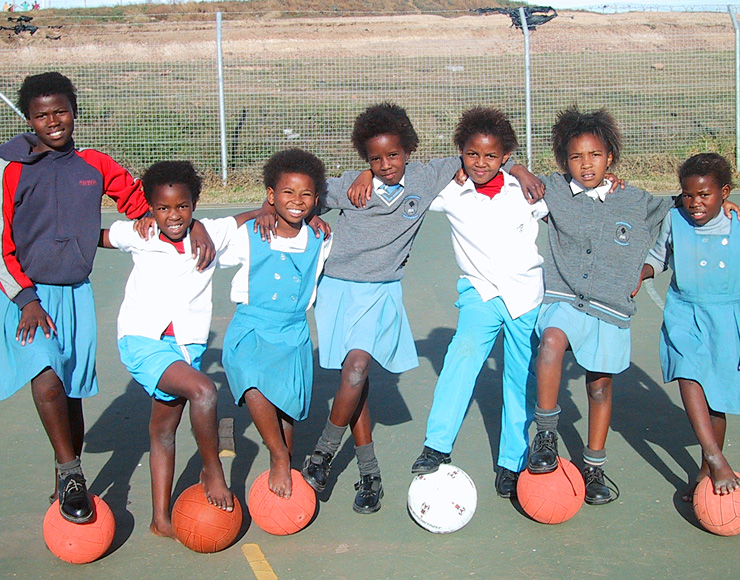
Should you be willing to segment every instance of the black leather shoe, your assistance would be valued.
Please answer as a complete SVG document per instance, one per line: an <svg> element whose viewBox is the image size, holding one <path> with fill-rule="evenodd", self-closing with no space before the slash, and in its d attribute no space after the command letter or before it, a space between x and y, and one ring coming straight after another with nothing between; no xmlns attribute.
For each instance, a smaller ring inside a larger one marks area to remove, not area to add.
<svg viewBox="0 0 740 580"><path fill-rule="evenodd" d="M306 457L302 470L302 474L305 480L316 492L320 493L325 489L329 475L332 458L331 454L316 450L311 456Z"/></svg>
<svg viewBox="0 0 740 580"><path fill-rule="evenodd" d="M550 473L557 468L558 451L557 446L558 434L554 431L538 431L535 436L530 449L527 467L530 472L534 474Z"/></svg>
<svg viewBox="0 0 740 580"><path fill-rule="evenodd" d="M359 513L366 514L373 513L379 510L381 506L380 501L384 494L380 475L363 475L358 482L354 486L357 492L353 505L353 510Z"/></svg>
<svg viewBox="0 0 740 580"><path fill-rule="evenodd" d="M412 474L426 474L436 472L441 464L448 464L452 461L449 453L442 453L426 446L424 446L423 451L413 464L411 470Z"/></svg>
<svg viewBox="0 0 740 580"><path fill-rule="evenodd" d="M81 473L73 473L63 479L59 478L58 498L59 496L60 512L62 517L71 522L79 524L87 522L92 519L94 512L94 506L86 487L86 481Z"/></svg>
<svg viewBox="0 0 740 580"><path fill-rule="evenodd" d="M606 477L601 467L587 465L583 471L583 475L586 489L585 498L585 502L591 505L601 505L609 503L613 501L619 497L619 491L610 479ZM606 485L605 479L614 485L614 494L611 489Z"/></svg>
<svg viewBox="0 0 740 580"><path fill-rule="evenodd" d="M499 496L503 498L510 498L516 496L517 480L518 482L519 473L510 470L502 467L497 475L495 482L496 491Z"/></svg>

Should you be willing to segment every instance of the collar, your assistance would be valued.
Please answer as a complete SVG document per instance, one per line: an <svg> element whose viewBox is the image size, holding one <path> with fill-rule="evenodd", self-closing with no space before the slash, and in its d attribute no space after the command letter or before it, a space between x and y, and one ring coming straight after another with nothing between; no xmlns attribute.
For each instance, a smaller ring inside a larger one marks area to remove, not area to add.
<svg viewBox="0 0 740 580"><path fill-rule="evenodd" d="M602 185L592 189L585 189L578 181L573 178L571 178L569 185L574 196L583 193L592 199L596 200L597 199L604 202L607 194L611 188L612 184L609 180L605 179Z"/></svg>
<svg viewBox="0 0 740 580"><path fill-rule="evenodd" d="M291 238L272 236L270 243L270 250L288 252L301 252L306 250L308 242L308 234L309 226L304 222L297 235Z"/></svg>

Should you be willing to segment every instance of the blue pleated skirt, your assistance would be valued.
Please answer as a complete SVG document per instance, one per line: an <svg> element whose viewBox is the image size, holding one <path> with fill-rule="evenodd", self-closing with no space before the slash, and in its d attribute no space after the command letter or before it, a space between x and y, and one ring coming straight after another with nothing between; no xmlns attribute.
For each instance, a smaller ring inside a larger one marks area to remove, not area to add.
<svg viewBox="0 0 740 580"><path fill-rule="evenodd" d="M98 391L95 365L97 330L93 293L89 280L79 284L62 286L38 284L36 288L42 306L55 324L57 332L47 339L39 328L33 341L23 346L15 338L22 311L0 291L0 312L3 322L4 339L0 347L0 400L10 397L49 366L62 381L67 396L73 398L83 398L95 395Z"/></svg>

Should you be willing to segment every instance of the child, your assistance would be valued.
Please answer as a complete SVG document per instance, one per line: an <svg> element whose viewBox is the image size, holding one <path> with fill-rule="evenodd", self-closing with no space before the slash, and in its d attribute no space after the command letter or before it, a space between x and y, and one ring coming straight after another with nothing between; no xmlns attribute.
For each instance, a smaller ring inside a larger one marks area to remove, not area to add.
<svg viewBox="0 0 740 580"><path fill-rule="evenodd" d="M115 199L118 210L131 218L140 217L148 210L139 183L109 157L93 149L77 150L72 139L77 111L76 89L69 79L56 71L25 77L19 92L18 105L34 132L18 135L0 147L0 178L2 182L2 262L0 266L0 309L4 322L4 339L0 354L0 367L3 378L0 399L8 398L30 380L33 399L55 455L55 491L51 498L58 496L61 516L77 524L88 521L95 515L79 460L85 435L81 399L97 393L95 368L96 324L92 292L88 277L93 264L100 228L100 206L103 193ZM212 252L201 251L201 263L211 261Z"/></svg>
<svg viewBox="0 0 740 580"><path fill-rule="evenodd" d="M307 418L310 403L313 377L313 350L305 312L314 301L317 281L331 246L331 238L322 241L311 235L305 222L313 213L319 195L326 187L324 164L316 157L299 149L291 149L272 155L263 170L268 202L275 209L277 216L276 234L268 244L263 244L251 224L239 229L239 235L220 263L243 266L232 281L231 298L238 306L224 338L223 364L236 404L246 403L253 421L270 452L269 489L281 498L289 498L292 490L290 463L293 444L293 421Z"/></svg>
<svg viewBox="0 0 740 580"><path fill-rule="evenodd" d="M587 504L605 504L617 498L604 483L605 444L611 415L612 375L628 368L630 359L630 319L636 310L633 295L638 285L641 265L657 234L660 223L672 204L670 199L659 200L646 192L630 186L612 195L605 195L612 185L605 177L608 167L618 162L621 148L621 134L611 115L604 110L584 113L573 107L560 113L552 130L553 149L556 161L565 174L554 173L546 179L548 218L548 249L545 254L545 293L536 328L541 340L536 364L537 386L537 404L534 417L537 426L528 461L528 469L533 473L549 473L557 467L558 395L565 351L570 347L578 364L585 368L589 408L588 444L583 453Z"/></svg>
<svg viewBox="0 0 740 580"><path fill-rule="evenodd" d="M412 466L411 473L430 473L436 471L441 463L449 463L451 451L471 398L477 377L491 350L500 330L504 328L504 352L502 430L499 448L496 488L499 496L508 497L515 493L518 474L525 466L528 444L527 430L532 418L534 379L530 369L535 340L534 327L543 294L542 258L537 249L538 220L548 213L543 199L531 206L525 200L517 180L501 168L518 145L516 135L507 118L499 110L477 107L464 112L453 135L469 180L462 186L453 181L432 201L431 211L445 211L450 223L456 260L463 273L458 282L459 299L455 305L460 309L457 331L449 346L434 394L423 451Z"/></svg>
<svg viewBox="0 0 740 580"><path fill-rule="evenodd" d="M142 181L149 209L156 223L158 234L145 241L137 234L133 223L120 221L101 233L101 246L131 253L134 263L118 318L118 344L121 360L133 377L152 398L150 425L150 461L153 513L150 530L156 536L174 537L169 508L174 475L175 451L175 436L186 402L190 402L190 421L203 463L200 479L209 503L228 511L233 510L233 497L227 486L218 454L217 411L217 387L200 369L210 329L212 280L215 262L203 271L198 271L194 258L184 250L193 220L193 213L200 195L201 179L189 162L168 161L153 164L144 174ZM201 222L216 245L217 254L221 254L236 235L237 228L255 213L246 212L238 216Z"/></svg>
<svg viewBox="0 0 740 580"><path fill-rule="evenodd" d="M695 480L682 495L683 501L691 501L696 483L706 476L711 476L716 494L724 495L740 489L740 480L733 471L722 452L726 425L725 412L740 414L740 340L740 306L737 299L740 294L740 230L720 211L732 188L732 169L726 159L714 152L692 156L677 171L682 190L680 209L672 209L664 221L657 241L643 268L641 278L649 278L671 266L673 273L667 296L660 342L660 352L664 381L678 380L681 395L689 420L702 448L702 466Z"/></svg>

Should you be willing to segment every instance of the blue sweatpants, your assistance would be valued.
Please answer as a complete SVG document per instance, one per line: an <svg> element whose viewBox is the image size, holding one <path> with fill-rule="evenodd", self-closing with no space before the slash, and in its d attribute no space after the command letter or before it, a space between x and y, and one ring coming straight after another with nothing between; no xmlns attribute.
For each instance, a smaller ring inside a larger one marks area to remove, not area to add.
<svg viewBox="0 0 740 580"><path fill-rule="evenodd" d="M428 421L425 445L440 452L450 453L469 405L477 378L491 351L500 329L504 326L503 405L501 419L501 432L497 465L519 473L525 466L528 448L528 429L533 417L536 384L531 368L536 339L534 332L539 306L515 319L511 318L503 301L499 296L484 303L468 279L462 277L457 283L459 316L457 330L448 348L434 394L433 404Z"/></svg>

